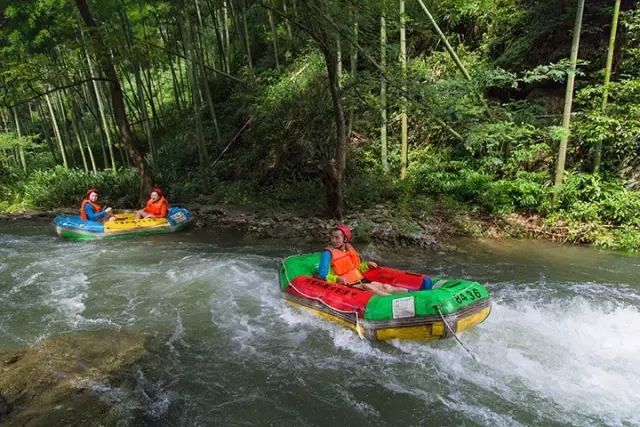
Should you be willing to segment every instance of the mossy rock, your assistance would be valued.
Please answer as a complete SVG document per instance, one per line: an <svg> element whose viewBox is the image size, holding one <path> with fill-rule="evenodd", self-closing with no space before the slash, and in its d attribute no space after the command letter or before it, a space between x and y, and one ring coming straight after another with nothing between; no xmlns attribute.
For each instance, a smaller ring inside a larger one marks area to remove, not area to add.
<svg viewBox="0 0 640 427"><path fill-rule="evenodd" d="M0 353L0 423L7 426L106 425L127 425L126 415L115 410L113 399L105 398L105 390L118 390L130 387L127 383L132 369L139 365L147 353L145 336L126 332L99 331L76 335L51 338L34 347L17 351Z"/></svg>

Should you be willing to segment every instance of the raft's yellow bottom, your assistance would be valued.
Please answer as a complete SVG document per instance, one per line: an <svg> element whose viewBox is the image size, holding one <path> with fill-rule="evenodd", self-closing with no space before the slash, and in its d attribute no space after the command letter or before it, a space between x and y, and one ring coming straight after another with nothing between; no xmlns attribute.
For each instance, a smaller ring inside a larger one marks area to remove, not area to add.
<svg viewBox="0 0 640 427"><path fill-rule="evenodd" d="M291 300L285 301L293 306L304 308L325 319L332 321L363 335L379 341L384 341L396 339L405 340L436 340L444 338L448 335L444 322L438 321L417 325L386 327L381 327L373 329L366 329L362 324L356 325L356 323L346 320L331 313L301 304ZM465 316L461 316L454 325L449 322L451 327L458 333L466 330L484 321L489 315L491 310L491 306L487 306L476 312L473 312ZM360 333L358 330L358 325L361 329Z"/></svg>
<svg viewBox="0 0 640 427"><path fill-rule="evenodd" d="M119 213L115 215L116 220L105 222L104 225L104 229L105 233L116 233L135 230L168 226L169 224L166 218L155 218L135 219L135 212L127 212L125 213Z"/></svg>

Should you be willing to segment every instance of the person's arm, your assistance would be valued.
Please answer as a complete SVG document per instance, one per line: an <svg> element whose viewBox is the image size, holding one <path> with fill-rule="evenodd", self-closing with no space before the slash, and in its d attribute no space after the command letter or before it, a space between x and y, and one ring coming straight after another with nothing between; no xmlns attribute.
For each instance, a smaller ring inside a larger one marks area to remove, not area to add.
<svg viewBox="0 0 640 427"><path fill-rule="evenodd" d="M104 218L105 214L105 210L98 213L96 213L93 206L89 203L87 203L84 208L86 216L87 216L88 220L93 221L99 221Z"/></svg>
<svg viewBox="0 0 640 427"><path fill-rule="evenodd" d="M331 264L331 253L326 250L321 253L320 263L318 270L318 277L331 283L336 283L338 276L334 274L332 274L330 266Z"/></svg>
<svg viewBox="0 0 640 427"><path fill-rule="evenodd" d="M364 261L360 263L359 268L360 272L363 273L367 271L372 268L377 268L378 266L378 264L372 261L369 261L367 262Z"/></svg>

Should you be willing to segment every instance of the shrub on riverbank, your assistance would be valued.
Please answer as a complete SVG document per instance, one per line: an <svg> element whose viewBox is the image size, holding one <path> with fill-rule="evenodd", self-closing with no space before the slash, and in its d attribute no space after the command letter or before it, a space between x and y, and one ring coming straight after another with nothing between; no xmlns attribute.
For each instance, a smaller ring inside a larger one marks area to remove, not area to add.
<svg viewBox="0 0 640 427"><path fill-rule="evenodd" d="M5 180L1 183L3 192L9 196L0 203L0 211L8 212L32 209L47 209L63 207L75 207L79 204L88 188L93 187L98 188L101 192L100 204L109 204L121 208L128 208L136 206L139 192L139 180L135 170L131 169L122 169L114 173L110 171L101 171L95 174L76 169L66 169L60 166L54 168L35 171L27 175L13 174L11 181Z"/></svg>

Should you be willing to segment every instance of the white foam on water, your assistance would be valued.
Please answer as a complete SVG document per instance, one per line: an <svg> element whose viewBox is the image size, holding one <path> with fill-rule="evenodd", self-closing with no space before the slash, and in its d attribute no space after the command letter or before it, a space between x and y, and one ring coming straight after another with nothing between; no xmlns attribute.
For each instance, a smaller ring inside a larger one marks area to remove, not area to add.
<svg viewBox="0 0 640 427"><path fill-rule="evenodd" d="M236 259L222 260L216 260L210 268L214 269L216 273L213 280L218 284L224 284L213 288L209 299L209 304L212 323L229 334L231 341L235 343L244 351L257 352L255 343L271 333L277 298L278 290L273 287L274 278L273 271L256 265L256 261L264 262L264 258L248 257L240 257L236 255Z"/></svg>
<svg viewBox="0 0 640 427"><path fill-rule="evenodd" d="M182 347L188 348L190 346L184 341L185 335L185 330L179 310L176 315L176 324L174 332L168 340L166 344L168 345L172 353L176 354L177 352L176 348L173 344L178 344Z"/></svg>
<svg viewBox="0 0 640 427"><path fill-rule="evenodd" d="M372 417L379 417L380 413L372 406L366 402L357 399L350 391L343 388L339 388L336 393L340 398L350 406L354 408L359 412L365 416Z"/></svg>
<svg viewBox="0 0 640 427"><path fill-rule="evenodd" d="M640 381L640 366L637 361L640 350L640 313L635 306L621 305L614 300L602 302L578 297L539 302L545 299L529 288L521 291L512 288L512 303L495 303L489 320L460 337L482 361L478 365L458 346L438 351L446 345L423 348L418 344L398 343L399 347L411 354L426 352L432 362L447 374L449 383L470 382L480 389L497 395L514 405L529 407L530 411L544 418L566 422L592 423L623 424L640 424L640 418L636 410L640 395L636 386ZM484 423L511 424L515 420L495 418L480 402L475 407L480 413L487 412L475 420ZM465 405L474 407L473 396L467 396Z"/></svg>
<svg viewBox="0 0 640 427"><path fill-rule="evenodd" d="M43 272L27 273L24 274L28 276L26 278L22 277L18 272L13 272L12 276L14 280L17 284L8 290L7 296L22 292L24 288L31 286L39 282L41 277L44 273Z"/></svg>
<svg viewBox="0 0 640 427"><path fill-rule="evenodd" d="M515 420L507 414L499 414L483 405L468 404L466 396L457 395L454 393L446 398L438 396L440 401L446 406L455 412L465 414L465 417L469 418L481 425L501 427L513 427L524 426L526 425Z"/></svg>

